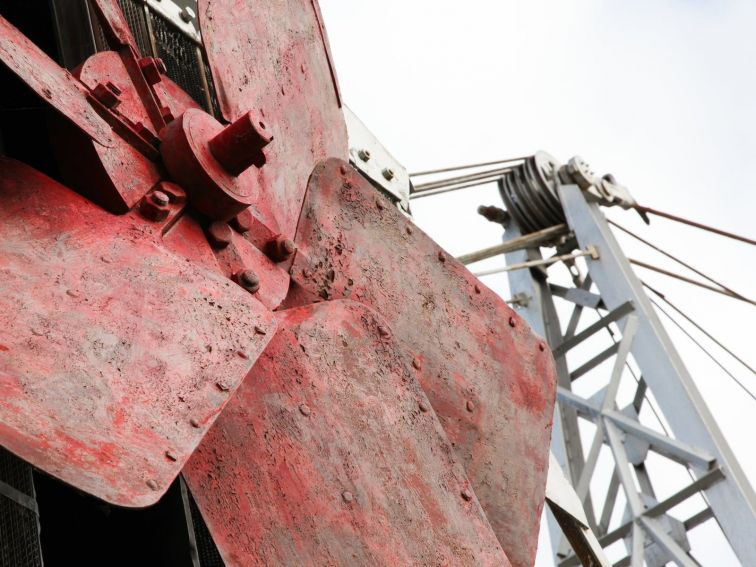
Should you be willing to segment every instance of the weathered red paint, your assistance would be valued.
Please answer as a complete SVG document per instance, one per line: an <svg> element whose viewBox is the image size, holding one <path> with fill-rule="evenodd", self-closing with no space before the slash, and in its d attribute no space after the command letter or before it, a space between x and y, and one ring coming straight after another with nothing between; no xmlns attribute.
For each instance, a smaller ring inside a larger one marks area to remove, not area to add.
<svg viewBox="0 0 756 567"><path fill-rule="evenodd" d="M189 109L163 129L161 133L161 156L168 171L174 179L185 187L195 208L212 219L225 221L233 218L255 201L258 193L258 178L263 170L252 167L245 168L240 171L221 162L216 154L228 157L227 155L212 151L211 143L225 132L223 125L210 115L201 110ZM261 147L252 143L246 148L249 154L261 154ZM266 161L262 158L260 165ZM226 128L234 128L234 124Z"/></svg>
<svg viewBox="0 0 756 567"><path fill-rule="evenodd" d="M234 0L199 0L198 15L208 59L223 115L229 123L251 111L258 112L275 138L265 149L267 160L265 167L255 171L260 197L253 206L255 215L276 234L293 235L310 173L318 162L329 157L346 157L348 152L345 125L314 3L307 0L279 0L253 3Z"/></svg>
<svg viewBox="0 0 756 567"><path fill-rule="evenodd" d="M348 149L337 84L316 0L274 0L254 4L237 0L199 0L199 16L220 106L229 127L209 116L163 74L159 62L142 59L115 0L94 1L113 51L94 55L76 71L81 81L62 70L0 16L0 59L64 117L54 131L60 171L82 197L15 161L0 162L0 444L42 469L100 498L129 507L152 504L165 490L228 401L228 406L185 470L196 499L228 564L332 564L509 565L532 565L544 490L555 383L551 356L516 314L386 201L345 161ZM234 397L236 388L275 332L275 308L283 326Z"/></svg>
<svg viewBox="0 0 756 567"><path fill-rule="evenodd" d="M187 465L184 474L227 566L280 565L434 565L505 566L510 565L469 486L468 480L433 412L421 412L419 405L427 400L412 371L410 355L395 341L379 331L388 324L371 309L352 301L338 301L281 312L278 332Z"/></svg>
<svg viewBox="0 0 756 567"><path fill-rule="evenodd" d="M295 240L300 249L291 271L293 286L288 305L327 299L349 298L370 306L387 318L395 337L409 347L421 368L414 370L464 465L486 513L513 565L533 565L548 464L548 454L555 389L555 375L551 355L538 349L540 339L514 311L419 229L406 230L412 223L393 207L353 168L335 158L320 164L312 174ZM518 323L512 329L506 322L511 318Z"/></svg>
<svg viewBox="0 0 756 567"><path fill-rule="evenodd" d="M273 334L276 323L271 313L249 294L216 272L208 271L168 251L160 244L160 231L151 232L137 213L115 218L69 190L16 161L0 159L0 345L0 443L35 466L99 498L124 506L147 506L159 500ZM255 327L265 328L269 334L256 333Z"/></svg>

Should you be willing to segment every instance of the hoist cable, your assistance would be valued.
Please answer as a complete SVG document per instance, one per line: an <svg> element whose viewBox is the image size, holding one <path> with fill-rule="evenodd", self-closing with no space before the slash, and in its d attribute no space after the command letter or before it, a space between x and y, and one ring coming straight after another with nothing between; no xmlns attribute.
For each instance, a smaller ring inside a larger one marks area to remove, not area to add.
<svg viewBox="0 0 756 567"><path fill-rule="evenodd" d="M449 167L432 170L410 173L410 177L415 177L462 170L501 164L522 161L528 158L530 156L520 157L479 163Z"/></svg>
<svg viewBox="0 0 756 567"><path fill-rule="evenodd" d="M649 297L650 302L676 326L718 366L745 392L756 402L756 395L752 392L715 357L702 345L678 322L656 302L651 298Z"/></svg>
<svg viewBox="0 0 756 567"><path fill-rule="evenodd" d="M747 244L756 245L756 240L755 240L726 231L684 218L648 207L639 205L634 207L637 211L663 217L676 222L684 224L710 232L726 237L747 243Z"/></svg>
<svg viewBox="0 0 756 567"><path fill-rule="evenodd" d="M741 299L747 299L747 298L728 287L668 252L664 250L615 222L607 218L607 222L639 241L690 270L714 284L719 286L730 294L738 297Z"/></svg>
<svg viewBox="0 0 756 567"><path fill-rule="evenodd" d="M642 285L656 295L670 307L718 346L752 373L756 374L756 371L742 359L729 349L722 343L714 337L699 324L667 299L666 296L651 286L642 281L641 280Z"/></svg>

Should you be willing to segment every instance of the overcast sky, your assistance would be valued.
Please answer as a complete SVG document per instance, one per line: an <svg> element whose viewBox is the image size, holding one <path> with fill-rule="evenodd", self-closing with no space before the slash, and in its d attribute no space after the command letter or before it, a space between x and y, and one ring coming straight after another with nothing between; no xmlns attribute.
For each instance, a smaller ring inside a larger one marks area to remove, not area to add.
<svg viewBox="0 0 756 567"><path fill-rule="evenodd" d="M641 203L756 238L756 193L752 163L756 150L756 82L753 69L756 58L756 2L717 0L555 1L474 0L460 1L358 0L320 0L345 101L409 171L524 155L543 148L564 162L579 153L600 173L611 171ZM614 209L607 214L746 295L756 295L756 253L753 247L656 219L647 228L632 213ZM671 327L670 332L752 483L756 483L756 453L753 449L756 405L686 339ZM500 204L496 189L490 187L413 201L416 222L453 255L498 243L501 231L475 214L478 204ZM640 274L754 366L756 308L646 272ZM736 565L709 529L704 527L694 554L705 565ZM715 355L754 392L755 376L712 346ZM629 255L672 268L667 260L620 237ZM507 298L506 276L485 277L486 283ZM551 565L549 545L542 540L538 565ZM494 267L504 263L501 258L479 266Z"/></svg>

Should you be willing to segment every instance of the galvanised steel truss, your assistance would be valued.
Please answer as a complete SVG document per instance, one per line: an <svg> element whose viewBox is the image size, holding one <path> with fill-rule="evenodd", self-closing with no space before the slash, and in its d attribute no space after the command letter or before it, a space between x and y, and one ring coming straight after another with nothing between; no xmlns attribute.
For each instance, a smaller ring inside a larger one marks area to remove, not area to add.
<svg viewBox="0 0 756 567"><path fill-rule="evenodd" d="M599 204L629 204L630 196L609 177L597 181L581 161L562 167L540 155L521 166L519 176L510 174L499 185L509 213L499 220L505 227L504 244L562 220L568 227L557 248L558 255L575 248L585 251L572 256L585 256L585 275L569 257L574 288L567 288L551 282L545 270L539 266L508 271L511 293L523 316L548 341L556 360L559 384L551 450L582 501L590 527L604 548L624 538L627 555L615 565L664 565L671 561L685 567L697 565L686 532L713 517L742 565L756 565L756 496L658 317L639 280L610 229ZM653 478L646 463L650 451L686 467L691 481L666 498L656 498ZM605 332L616 335L618 328L622 337L581 365L570 364L566 354ZM581 559L569 547L554 516L550 514L549 527L556 563L561 567L579 564ZM597 477L597 461L604 445L613 459L613 470L601 510L593 510L599 494L590 490ZM671 430L667 435L641 422L639 415L650 391ZM510 269L525 262L538 265L543 257L537 244L505 254ZM697 494L702 495L707 507L682 521L667 512ZM627 384L630 357L638 369L631 404L618 407L618 391ZM600 385L589 398L573 392L573 384L591 374ZM554 296L570 302L573 310L565 328L560 322ZM609 526L613 518L620 488L625 496L625 509L618 526ZM579 425L579 417L592 423L595 431L586 455L583 442L586 428ZM580 329L581 315L593 309L602 314L597 321ZM559 206L557 217L545 218L544 203ZM601 363L614 359L609 373Z"/></svg>

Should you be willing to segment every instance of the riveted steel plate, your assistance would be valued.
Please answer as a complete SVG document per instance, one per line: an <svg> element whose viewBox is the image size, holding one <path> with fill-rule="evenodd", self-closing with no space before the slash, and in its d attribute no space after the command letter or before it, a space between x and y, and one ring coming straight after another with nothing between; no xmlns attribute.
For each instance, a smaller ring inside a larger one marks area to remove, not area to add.
<svg viewBox="0 0 756 567"><path fill-rule="evenodd" d="M275 319L265 307L232 282L167 251L144 220L135 215L113 216L24 164L0 158L0 444L38 468L108 502L125 506L146 506L158 501L274 333Z"/></svg>
<svg viewBox="0 0 756 567"><path fill-rule="evenodd" d="M509 565L435 415L413 374L411 356L393 340L387 324L371 309L352 301L337 301L280 312L279 331L186 466L184 474L227 566L278 565L456 565Z"/></svg>
<svg viewBox="0 0 756 567"><path fill-rule="evenodd" d="M319 19L317 4L314 0L272 0L264 2L241 2L237 0L200 0L197 7L202 36L223 116L230 122L251 110L261 113L273 136L273 140L265 149L267 164L257 172L260 197L254 208L273 232L293 236L310 172L320 160L330 157L346 158L348 154L346 128L334 75L329 58L325 32Z"/></svg>
<svg viewBox="0 0 756 567"><path fill-rule="evenodd" d="M295 239L299 249L291 271L293 282L289 305L320 299L349 298L372 307L389 321L395 336L413 352L416 373L462 462L490 521L513 565L533 565L545 488L555 387L553 359L543 342L511 308L400 213L348 164L334 158L318 165L312 175Z"/></svg>

